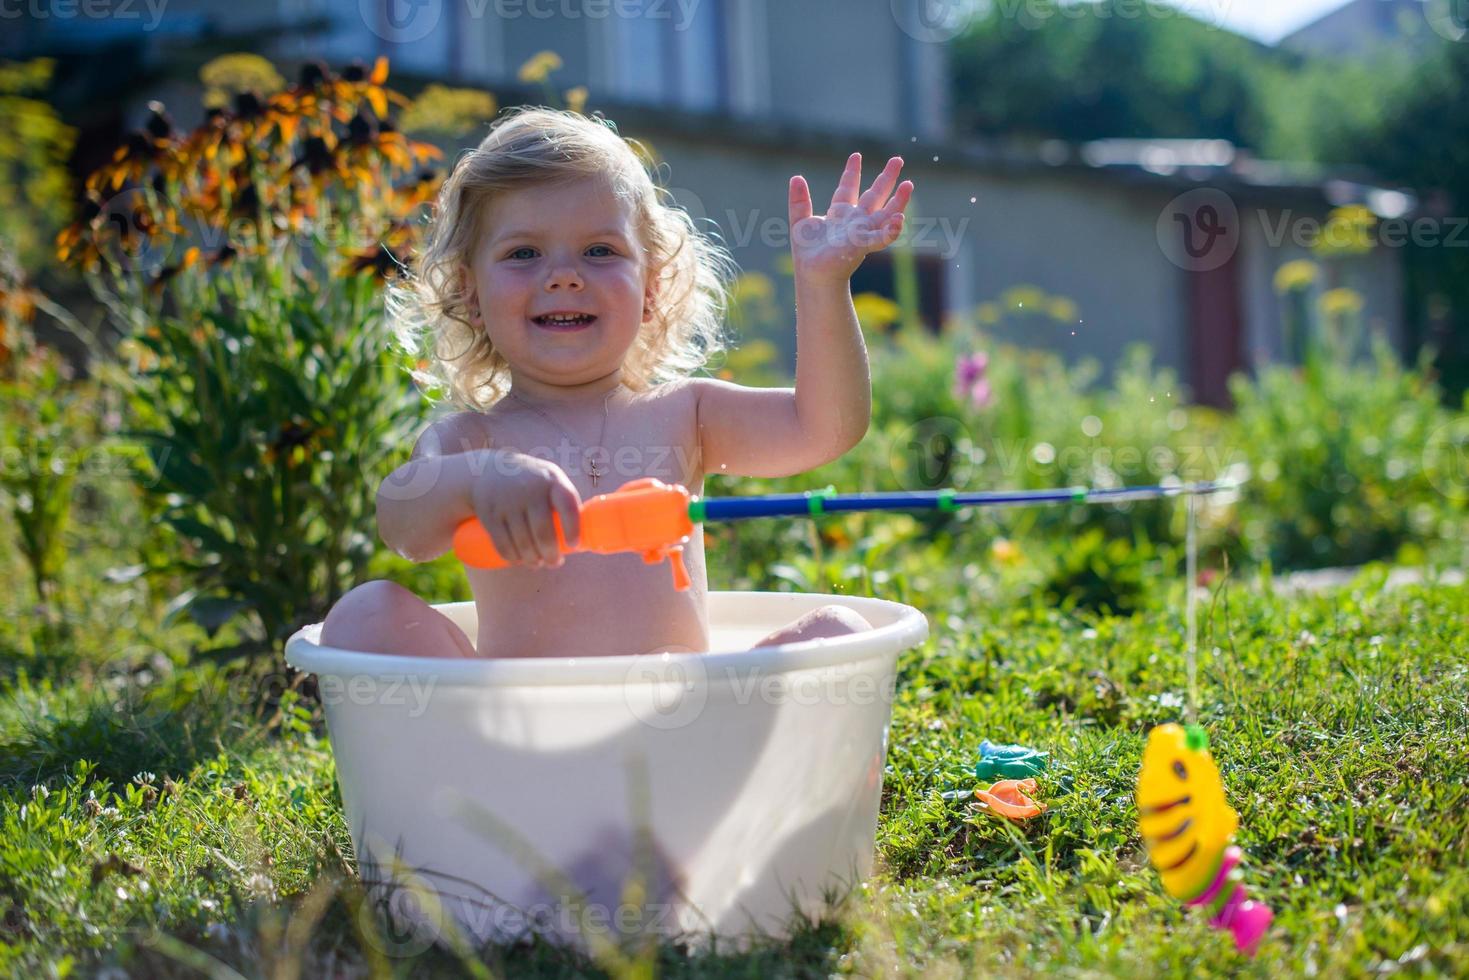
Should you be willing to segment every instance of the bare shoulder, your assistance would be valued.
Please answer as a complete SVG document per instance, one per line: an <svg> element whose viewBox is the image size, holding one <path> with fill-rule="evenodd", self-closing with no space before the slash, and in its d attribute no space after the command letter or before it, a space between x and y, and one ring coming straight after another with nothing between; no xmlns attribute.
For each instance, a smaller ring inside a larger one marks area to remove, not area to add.
<svg viewBox="0 0 1469 980"><path fill-rule="evenodd" d="M699 384L703 379L695 377L686 377L665 382L651 388L639 397L652 404L656 404L671 413L676 413L682 411L692 413L697 407Z"/></svg>
<svg viewBox="0 0 1469 980"><path fill-rule="evenodd" d="M743 386L721 379L703 376L693 376L678 382L679 386L678 397L682 399L687 411L698 421L700 411L709 407L711 399L717 400L724 393L748 390Z"/></svg>
<svg viewBox="0 0 1469 980"><path fill-rule="evenodd" d="M481 449L491 448L496 445L491 421L485 413L466 411L459 411L443 417L430 424L418 438L412 454L413 458L428 456L446 456Z"/></svg>

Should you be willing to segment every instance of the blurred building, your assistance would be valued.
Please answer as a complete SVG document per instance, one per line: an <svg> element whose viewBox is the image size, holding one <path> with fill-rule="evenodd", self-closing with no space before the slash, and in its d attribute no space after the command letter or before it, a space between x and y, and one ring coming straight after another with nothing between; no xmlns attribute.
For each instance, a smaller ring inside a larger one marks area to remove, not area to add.
<svg viewBox="0 0 1469 980"><path fill-rule="evenodd" d="M1345 4L1298 29L1282 39L1279 44L1283 49L1313 56L1352 57L1368 56L1391 48L1395 51L1416 51L1426 54L1436 46L1441 32L1462 33L1465 26L1457 0L1351 0Z"/></svg>
<svg viewBox="0 0 1469 980"><path fill-rule="evenodd" d="M100 148L140 120L146 99L162 97L186 125L185 107L198 105L197 69L206 59L228 51L254 50L273 58L289 76L293 62L319 57L335 64L388 55L395 86L409 92L430 81L488 87L504 102L539 101L543 95L517 81L517 68L539 51L554 50L565 64L553 77L559 91L585 84L592 108L617 121L622 132L650 141L667 164L666 181L696 217L712 221L744 269L773 277L789 310L793 293L784 268L787 178L806 174L819 203L830 194L848 151L862 150L871 176L890 154L902 155L918 188L908 223L921 311L932 328L979 310L991 334L1112 364L1130 342L1148 343L1161 364L1175 367L1200 401L1223 403L1229 373L1287 353L1274 279L1280 265L1311 255L1310 238L1335 206L1361 203L1383 218L1397 219L1413 205L1410 197L1372 187L1362 175L1327 174L1253 159L1218 141L1108 141L1019 147L967 138L952 130L946 43L962 25L927 0L272 0L250 4L200 0L155 0L160 14L143 4L135 20L35 19L0 42L0 55L58 54L68 66L62 81L86 92L84 125ZM1364 293L1369 324L1402 344L1401 249L1380 246L1365 256L1331 263L1333 282ZM895 295L894 255L871 256L854 279L854 290ZM1012 308L1006 293L1051 296L1044 315ZM794 349L794 318L775 341L789 355Z"/></svg>

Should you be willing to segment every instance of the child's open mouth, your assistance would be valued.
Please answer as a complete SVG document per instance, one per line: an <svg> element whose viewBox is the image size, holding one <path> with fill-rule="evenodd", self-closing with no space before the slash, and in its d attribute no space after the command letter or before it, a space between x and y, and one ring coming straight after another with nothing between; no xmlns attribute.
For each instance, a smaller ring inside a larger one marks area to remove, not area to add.
<svg viewBox="0 0 1469 980"><path fill-rule="evenodd" d="M533 322L546 329L560 331L573 331L582 329L594 322L597 318L593 315L582 313L552 313L543 315L532 317Z"/></svg>

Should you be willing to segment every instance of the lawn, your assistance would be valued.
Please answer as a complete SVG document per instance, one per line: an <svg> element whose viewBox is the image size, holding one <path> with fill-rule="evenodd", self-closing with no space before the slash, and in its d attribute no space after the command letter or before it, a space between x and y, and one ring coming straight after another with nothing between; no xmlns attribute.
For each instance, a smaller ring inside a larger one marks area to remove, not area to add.
<svg viewBox="0 0 1469 980"><path fill-rule="evenodd" d="M1469 591L1438 584L1384 590L1386 567L1372 567L1341 591L1288 597L1260 576L1216 580L1200 607L1200 710L1240 819L1249 890L1276 909L1276 926L1253 963L1164 894L1136 834L1132 791L1146 729L1183 712L1181 585L1156 584L1160 601L1132 618L1068 615L1033 604L976 605L957 571L916 586L900 573L870 591L922 606L933 627L929 641L903 656L878 835L879 872L832 921L810 926L789 943L688 957L671 945L594 962L543 944L400 957L354 886L354 862L319 710L298 695L279 660L240 675L189 656L205 634L186 620L165 627L140 582L109 582L92 555L72 614L75 638L37 656L19 653L26 592L18 559L7 559L5 648L0 699L0 973L31 976L88 974L114 964L137 976L457 975L805 975L1097 973L1119 975L1446 972L1469 971L1469 665ZM1028 743L1053 754L1039 793L1051 810L1022 829L939 794L967 784L980 738Z"/></svg>
<svg viewBox="0 0 1469 980"><path fill-rule="evenodd" d="M408 950L361 892L320 706L309 679L284 667L281 641L359 581L388 577L437 602L469 597L452 558L412 566L380 547L371 527L374 486L404 460L428 408L389 345L382 289L416 247L417 213L444 175L422 167L445 149L399 137L457 107L479 124L495 113L487 94L432 87L389 129L386 62L262 98L276 71L256 56L224 55L200 74L245 78L229 109L189 135L152 109L147 132L94 176L134 205L69 214L61 199L16 211L23 253L0 240L0 863L0 976L214 976L1034 974L1469 974L1469 590L1436 581L1388 590L1389 564L1430 569L1469 565L1469 398L1443 391L1425 350L1411 366L1374 331L1342 265L1346 253L1318 252L1275 282L1301 356L1231 379L1231 413L1189 404L1178 374L1141 345L1123 351L1102 383L1100 364L999 344L997 336L1044 336L1083 313L1070 299L1018 282L929 330L911 288L901 303L867 292L854 298L872 359L873 421L864 444L822 469L784 480L710 480L710 495L808 490L1106 487L1228 478L1241 488L1201 503L1197 537L1202 583L1198 709L1240 820L1247 887L1278 913L1255 961L1165 895L1136 834L1133 790L1146 731L1185 714L1182 509L1156 504L865 515L709 527L711 588L868 594L916 604L930 617L930 640L902 656L877 838L878 872L830 919L749 951L630 948L589 959L538 941L510 948ZM755 386L789 384L773 341L788 336L791 283L751 271L735 283L730 316L742 343L708 369ZM1038 793L1049 812L1021 827L942 794L973 786L972 763L984 738L1050 752ZM83 341L82 322L41 293L62 282L102 303L121 341L79 378L32 331L38 309ZM10 98L25 134L53 134L35 186L67 187L70 138L45 102ZM1276 587L1269 570L1366 565L1352 583L1303 595ZM11 96L45 88L52 66L41 61L1 82ZM327 229L341 226L372 245L344 255ZM324 167L325 132L356 162ZM174 201L200 222L198 241L173 221ZM311 160L311 182L284 179Z"/></svg>

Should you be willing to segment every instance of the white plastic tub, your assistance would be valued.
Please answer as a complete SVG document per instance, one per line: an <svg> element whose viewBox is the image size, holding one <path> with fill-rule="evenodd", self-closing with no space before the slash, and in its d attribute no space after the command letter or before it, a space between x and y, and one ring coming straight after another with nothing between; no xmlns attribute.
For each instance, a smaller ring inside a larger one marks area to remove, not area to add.
<svg viewBox="0 0 1469 980"><path fill-rule="evenodd" d="M320 624L303 628L286 643L287 661L317 675L348 821L364 881L387 882L388 907L418 924L409 942L426 946L454 923L466 939L506 941L532 930L583 947L600 936L649 930L668 937L737 939L787 933L797 911L815 917L864 877L871 867L897 654L925 640L928 622L912 607L877 599L811 594L710 592L711 653L451 661L340 650L319 645ZM855 609L876 627L867 633L750 651L751 643L828 602ZM476 635L474 604L469 602L437 606L472 637Z"/></svg>

